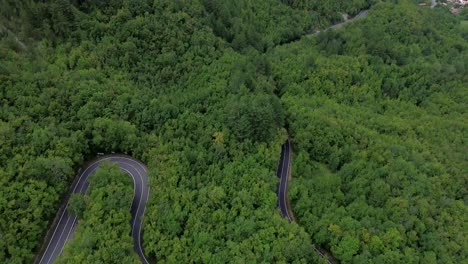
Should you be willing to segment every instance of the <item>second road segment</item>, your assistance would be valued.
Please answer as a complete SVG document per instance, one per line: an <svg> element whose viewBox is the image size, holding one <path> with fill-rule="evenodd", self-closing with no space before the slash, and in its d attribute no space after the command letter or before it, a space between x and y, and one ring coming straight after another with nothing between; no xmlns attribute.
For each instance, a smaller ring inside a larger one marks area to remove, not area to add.
<svg viewBox="0 0 468 264"><path fill-rule="evenodd" d="M291 176L291 169L290 171L291 163L291 144L289 139L282 145L282 149L277 171L277 176L280 180L277 191L278 203L278 207L280 208L282 216L288 219L289 222L295 221L289 202L288 195L288 186L289 180ZM324 253L318 248L314 246L314 251L322 257L326 258L329 264L333 264L332 260Z"/></svg>

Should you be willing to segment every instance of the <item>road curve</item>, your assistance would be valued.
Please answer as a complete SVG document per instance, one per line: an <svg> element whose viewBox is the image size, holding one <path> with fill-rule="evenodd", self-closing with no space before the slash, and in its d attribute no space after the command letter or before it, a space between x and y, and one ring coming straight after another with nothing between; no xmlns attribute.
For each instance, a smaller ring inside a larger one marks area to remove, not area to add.
<svg viewBox="0 0 468 264"><path fill-rule="evenodd" d="M312 37L317 35L323 32L325 32L329 30L332 30L337 29L342 27L346 24L350 23L363 18L367 16L368 14L369 9L365 9L367 10L363 10L355 16L342 22L332 25L326 28L321 30L317 30L316 32L309 34L306 35L306 37Z"/></svg>
<svg viewBox="0 0 468 264"><path fill-rule="evenodd" d="M277 176L280 180L277 191L278 203L278 207L280 208L282 216L288 219L289 222L295 221L293 213L289 203L288 194L288 186L289 180L291 176L291 169L290 171L291 163L291 144L289 139L282 145L282 149L280 159L277 170ZM327 258L328 264L333 264L333 259L326 254L320 249L314 246L314 251L322 257Z"/></svg>
<svg viewBox="0 0 468 264"><path fill-rule="evenodd" d="M289 222L294 221L294 217L291 210L289 206L287 193L288 189L288 185L290 173L290 164L291 160L290 141L288 140L283 144L282 148L280 160L277 171L277 176L281 179L277 190L278 202L278 207L280 208L282 216L288 219Z"/></svg>
<svg viewBox="0 0 468 264"><path fill-rule="evenodd" d="M118 164L122 171L132 177L134 184L134 195L131 207L131 216L132 236L134 240L134 249L144 264L149 264L144 254L141 244L141 237L142 217L144 214L145 206L149 196L149 190L147 172L147 168L140 162L127 156L119 155L113 155L100 158L85 168L78 178L71 187L71 193L78 193L85 194L89 184L87 180L89 176L96 172L101 162L108 161ZM57 217L58 221L51 237L43 254L36 259L36 263L43 264L48 264L53 263L56 258L62 253L65 244L72 236L77 223L77 217L67 211L69 201L67 200L63 212L58 212Z"/></svg>

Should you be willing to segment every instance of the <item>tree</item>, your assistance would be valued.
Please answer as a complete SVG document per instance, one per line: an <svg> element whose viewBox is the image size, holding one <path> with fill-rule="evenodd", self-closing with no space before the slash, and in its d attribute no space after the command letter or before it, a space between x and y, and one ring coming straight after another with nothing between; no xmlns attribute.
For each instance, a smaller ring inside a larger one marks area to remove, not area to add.
<svg viewBox="0 0 468 264"><path fill-rule="evenodd" d="M353 255L354 255L359 251L360 247L359 240L349 235L345 235L338 245L337 246L332 248L332 251L334 255L335 255L340 259L346 262L348 262L352 260Z"/></svg>
<svg viewBox="0 0 468 264"><path fill-rule="evenodd" d="M87 206L87 201L85 197L81 194L72 194L69 201L69 206L68 208L69 212L75 215L80 218L83 218L83 214Z"/></svg>
<svg viewBox="0 0 468 264"><path fill-rule="evenodd" d="M226 121L228 126L231 130L236 138L240 140L249 139L255 141L266 141L270 139L277 129L283 125L284 116L282 111L280 102L275 97L261 94L253 95L246 95L238 97L234 97L230 102L226 108Z"/></svg>

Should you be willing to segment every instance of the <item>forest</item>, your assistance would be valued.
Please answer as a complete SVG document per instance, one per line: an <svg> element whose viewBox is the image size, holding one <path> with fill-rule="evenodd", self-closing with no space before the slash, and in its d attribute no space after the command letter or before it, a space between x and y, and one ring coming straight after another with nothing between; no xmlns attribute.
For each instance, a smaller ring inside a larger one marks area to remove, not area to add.
<svg viewBox="0 0 468 264"><path fill-rule="evenodd" d="M314 245L328 251L338 263L463 263L467 258L467 177L468 27L466 11L455 17L443 6L432 9L418 6L417 1L242 0L238 1L212 0L124 0L102 1L74 0L0 0L0 263L31 263L80 166L100 153L127 153L148 165L151 192L143 222L143 248L150 259L162 263L327 263L314 252ZM90 190L86 196L72 196L70 203L79 220L74 238L67 245L57 263L138 263L130 234L130 206L133 192L132 179L108 163L90 178ZM282 143L291 138L293 153L292 176L289 194L296 222L290 223L279 214L276 193L278 179L275 175ZM354 15L369 8L368 16L336 30L330 30L312 37L306 35L344 20L343 14Z"/></svg>
<svg viewBox="0 0 468 264"><path fill-rule="evenodd" d="M466 110L468 80L466 72L468 61L466 28L462 29L458 20L445 14L419 9L411 4L383 4L373 7L368 18L339 31L324 33L318 37L276 49L272 54L272 73L280 88L295 152L292 187L290 194L298 222L312 237L312 241L327 248L343 263L460 263L467 259L466 222L467 175L466 150L467 119ZM403 25L413 25L406 30Z"/></svg>

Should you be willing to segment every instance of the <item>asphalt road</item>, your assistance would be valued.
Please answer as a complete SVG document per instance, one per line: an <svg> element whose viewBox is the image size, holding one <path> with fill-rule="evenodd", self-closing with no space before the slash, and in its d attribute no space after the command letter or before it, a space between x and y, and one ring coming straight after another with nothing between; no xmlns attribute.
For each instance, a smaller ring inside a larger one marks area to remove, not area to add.
<svg viewBox="0 0 468 264"><path fill-rule="evenodd" d="M283 144L282 149L279 165L277 171L277 176L281 179L279 184L277 193L278 197L278 205L281 211L282 216L287 218L290 222L294 220L291 210L289 210L287 193L288 189L288 184L290 169L291 152L290 151L290 140Z"/></svg>
<svg viewBox="0 0 468 264"><path fill-rule="evenodd" d="M343 27L344 25L352 22L358 20L367 16L369 10L363 10L355 16L342 22L335 24L326 28L322 30L319 30L313 33L307 35L305 36L309 37L315 36L321 33L326 31L331 30L337 29Z"/></svg>
<svg viewBox="0 0 468 264"><path fill-rule="evenodd" d="M132 217L131 221L132 231L132 236L134 240L134 249L141 259L142 263L147 264L149 263L145 257L141 244L141 235L142 217L144 214L145 206L149 196L149 190L147 174L147 169L142 163L129 157L119 155L103 157L87 166L72 187L72 193L78 193L85 194L89 184L87 178L97 170L101 162L106 161L117 163L124 172L131 176L134 182L134 195L132 204L130 209ZM51 237L44 253L41 257L38 263L43 264L53 263L56 258L62 253L65 243L72 238L77 222L77 217L67 212L68 202L67 199L65 209L61 214L59 220Z"/></svg>
<svg viewBox="0 0 468 264"><path fill-rule="evenodd" d="M288 219L289 223L290 222L294 221L294 216L290 207L288 197L288 184L291 172L290 168L291 164L291 145L289 140L287 140L282 147L281 155L277 170L277 177L281 178L277 189L278 203L278 207L280 208L282 216ZM333 264L332 259L324 253L320 248L314 247L314 251L322 257L326 257L329 264Z"/></svg>

